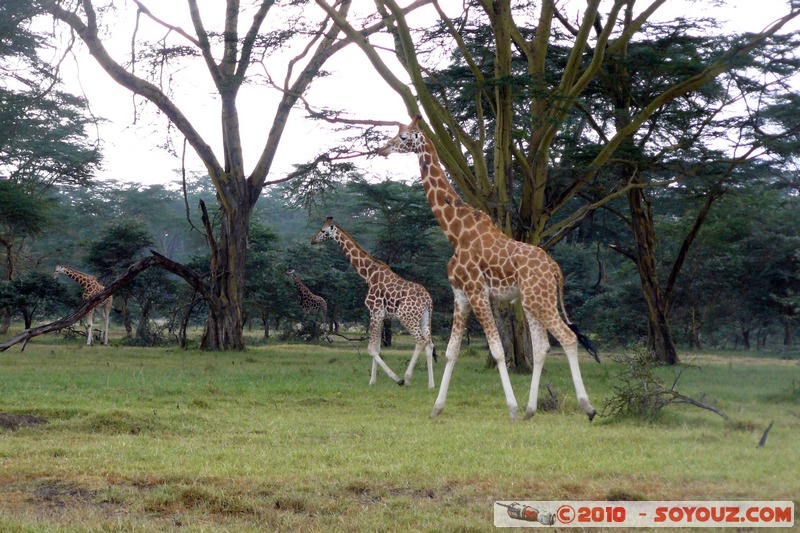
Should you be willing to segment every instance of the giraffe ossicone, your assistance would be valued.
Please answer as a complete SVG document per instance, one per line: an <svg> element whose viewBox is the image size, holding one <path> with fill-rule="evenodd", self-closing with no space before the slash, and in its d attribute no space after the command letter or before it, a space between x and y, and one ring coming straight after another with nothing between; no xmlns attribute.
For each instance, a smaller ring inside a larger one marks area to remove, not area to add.
<svg viewBox="0 0 800 533"><path fill-rule="evenodd" d="M82 296L84 302L106 288L99 283L95 277L63 265L55 265L53 276L54 280L60 274L66 275L84 287L84 292ZM96 309L100 309L103 322L102 336L104 345L108 345L108 332L111 309L112 309L113 297L109 296L106 300L104 300L88 311L86 315L88 324L87 341L87 346L93 344L93 331L94 313Z"/></svg>
<svg viewBox="0 0 800 533"><path fill-rule="evenodd" d="M332 217L328 217L319 232L312 238L311 243L316 244L329 240L335 241L341 248L357 273L367 282L368 288L365 304L370 314L368 354L372 357L372 364L369 385L375 384L378 365L394 381L400 385L409 384L419 355L424 349L428 372L428 388L434 389L433 363L435 352L431 336L432 300L426 289L419 284L406 280L395 273L384 263L371 256L358 245L349 234L333 222ZM402 325L415 339L415 348L403 378L399 378L389 367L380 356L381 332L384 318L396 316Z"/></svg>
<svg viewBox="0 0 800 533"><path fill-rule="evenodd" d="M557 263L541 248L512 239L497 229L488 215L466 204L450 184L441 166L435 147L419 126L422 117L418 114L410 124L401 126L397 135L378 151L378 155L387 156L394 153L413 153L418 156L423 187L433 213L455 251L447 266L447 274L454 293L454 309L452 330L446 353L446 364L431 417L437 416L444 409L449 385L470 311L474 311L484 331L492 356L496 361L510 417L515 420L518 408L505 363L505 355L491 309L491 300L520 300L532 340L533 368L530 392L524 418L529 418L536 412L539 386L543 364L549 349L548 331L559 341L567 356L578 402L591 421L596 414L588 399L579 368L577 348L579 340L597 360L597 354L588 339L570 322L563 304L563 275ZM559 315L559 298L564 319Z"/></svg>

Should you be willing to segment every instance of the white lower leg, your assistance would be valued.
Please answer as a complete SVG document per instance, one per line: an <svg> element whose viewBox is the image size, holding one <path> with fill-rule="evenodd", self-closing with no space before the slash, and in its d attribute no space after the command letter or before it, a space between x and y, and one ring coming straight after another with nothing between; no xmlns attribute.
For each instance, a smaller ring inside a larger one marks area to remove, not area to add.
<svg viewBox="0 0 800 533"><path fill-rule="evenodd" d="M433 371L433 344L428 344L425 349L426 355L426 361L428 373L428 388L431 389L435 388L435 383Z"/></svg>
<svg viewBox="0 0 800 533"><path fill-rule="evenodd" d="M388 366L381 358L377 353L373 357L373 361L377 363L390 378L394 381L402 385L404 383L398 377Z"/></svg>
<svg viewBox="0 0 800 533"><path fill-rule="evenodd" d="M377 362L373 357L371 365L371 371L370 376L369 385L374 385L376 381L377 375Z"/></svg>
<svg viewBox="0 0 800 533"><path fill-rule="evenodd" d="M104 336L103 343L104 345L108 345L108 335L110 316L110 310L111 312L110 306L109 306L105 315L105 319Z"/></svg>
<svg viewBox="0 0 800 533"><path fill-rule="evenodd" d="M529 419L536 413L538 402L538 393L543 366L549 349L549 342L547 336L547 332L539 320L536 319L532 313L526 310L525 313L531 338L532 346L533 369L528 404L525 413L524 418Z"/></svg>
<svg viewBox="0 0 800 533"><path fill-rule="evenodd" d="M454 366L459 354L461 342L461 336L460 332L452 332L446 351L446 365L443 374L438 395L431 413L432 418L438 416L444 408L446 400L448 389Z"/></svg>
<svg viewBox="0 0 800 533"><path fill-rule="evenodd" d="M516 419L518 410L518 406L511 384L509 375L505 363L505 355L499 339L490 342L490 351L497 365L506 401L509 411L509 415L512 420Z"/></svg>
<svg viewBox="0 0 800 533"><path fill-rule="evenodd" d="M438 394L432 411L430 417L432 418L438 416L444 408L446 400L449 385L456 359L448 359L443 374Z"/></svg>
<svg viewBox="0 0 800 533"><path fill-rule="evenodd" d="M86 345L88 346L92 345L93 341L93 317L94 311L91 311L89 315L88 316L88 324L87 341Z"/></svg>
<svg viewBox="0 0 800 533"><path fill-rule="evenodd" d="M404 384L406 385L410 384L411 379L413 371L417 362L419 355L423 345L418 343L415 347L413 354L408 366L404 375Z"/></svg>
<svg viewBox="0 0 800 533"><path fill-rule="evenodd" d="M573 347L572 349L566 350L567 356L576 393L577 401L586 414L589 416L590 420L594 418L596 411L589 402L588 395L584 386L579 366L577 351L577 347Z"/></svg>
<svg viewBox="0 0 800 533"><path fill-rule="evenodd" d="M524 418L529 419L536 413L538 401L538 393L543 364L542 362L538 362L534 360L530 393L528 404L525 413Z"/></svg>

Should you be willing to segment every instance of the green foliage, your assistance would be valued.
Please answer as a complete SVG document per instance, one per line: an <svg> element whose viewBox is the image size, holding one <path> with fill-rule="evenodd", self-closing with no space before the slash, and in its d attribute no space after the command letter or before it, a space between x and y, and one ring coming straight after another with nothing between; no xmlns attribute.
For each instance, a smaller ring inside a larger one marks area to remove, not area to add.
<svg viewBox="0 0 800 533"><path fill-rule="evenodd" d="M106 227L96 240L91 243L88 249L87 261L101 277L110 278L118 276L138 260L146 248L152 245L152 238L150 233L143 224L134 220L123 220L112 224Z"/></svg>
<svg viewBox="0 0 800 533"><path fill-rule="evenodd" d="M11 180L0 178L0 237L4 241L11 241L15 238L34 236L42 232L50 220L48 209L51 205L41 198L31 194L22 186Z"/></svg>

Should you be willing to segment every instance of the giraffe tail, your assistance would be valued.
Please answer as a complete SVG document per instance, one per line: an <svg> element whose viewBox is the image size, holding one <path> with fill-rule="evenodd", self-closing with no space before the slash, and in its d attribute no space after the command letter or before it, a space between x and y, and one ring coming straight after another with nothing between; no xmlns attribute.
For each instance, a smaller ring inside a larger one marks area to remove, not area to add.
<svg viewBox="0 0 800 533"><path fill-rule="evenodd" d="M559 266L554 261L550 264L553 266L553 273L558 286L558 297L561 309L567 325L576 336L578 341L597 362L600 363L599 355L597 349L588 337L580 331L578 327L570 321L565 308L564 299L564 281L563 274Z"/></svg>
<svg viewBox="0 0 800 533"><path fill-rule="evenodd" d="M580 331L578 327L574 323L567 322L568 327L574 332L579 342L596 361L596 362L600 363L599 355L597 349L588 337Z"/></svg>

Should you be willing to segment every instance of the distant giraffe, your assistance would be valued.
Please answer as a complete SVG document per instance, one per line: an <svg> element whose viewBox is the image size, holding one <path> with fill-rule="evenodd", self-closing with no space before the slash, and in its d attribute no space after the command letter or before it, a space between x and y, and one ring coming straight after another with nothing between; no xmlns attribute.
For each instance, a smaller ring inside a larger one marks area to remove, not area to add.
<svg viewBox="0 0 800 533"><path fill-rule="evenodd" d="M87 300L105 288L103 285L99 284L95 277L62 265L56 265L53 275L54 280L60 274L66 275L84 287L84 292L82 296L82 300ZM113 297L109 297L88 311L86 315L88 323L87 345L92 345L93 341L93 321L95 309L100 308L104 325L102 330L103 342L104 346L108 344L108 329Z"/></svg>
<svg viewBox="0 0 800 533"><path fill-rule="evenodd" d="M329 240L337 242L358 274L367 281L368 293L364 302L370 313L370 337L368 347L368 353L373 359L369 384L374 384L376 380L377 365L381 367L389 377L400 385L409 383L420 352L425 350L428 373L428 388L434 388L433 363L435 352L431 336L432 300L426 289L420 285L406 280L397 275L384 263L372 257L365 251L340 227L333 223L332 217L328 217L317 235L310 242L316 244ZM388 316L396 316L403 326L415 339L416 345L403 379L399 378L380 357L381 334L384 318Z"/></svg>
<svg viewBox="0 0 800 533"><path fill-rule="evenodd" d="M537 410L538 390L543 364L549 349L548 330L559 341L567 356L579 404L591 421L597 412L590 403L581 376L578 360L577 345L579 340L598 361L596 352L587 338L578 332L577 327L570 323L563 305L563 275L557 263L541 248L512 239L497 229L487 215L463 202L446 178L434 146L419 127L420 115L407 126L401 126L399 132L378 153L384 156L394 153L413 153L418 156L423 187L434 215L455 251L447 266L448 277L454 293L454 309L452 330L446 353L447 360L439 391L431 416L435 418L444 408L450 379L459 353L462 336L471 308L483 327L491 353L497 364L511 420L516 418L518 408L505 363L505 355L491 309L490 298L509 301L520 300L532 339L533 369L530 395L524 418L530 418ZM558 306L559 298L566 323L560 316Z"/></svg>
<svg viewBox="0 0 800 533"><path fill-rule="evenodd" d="M300 307L306 313L312 315L321 315L323 323L328 323L329 327L329 331L338 331L338 325L332 319L328 320L328 307L325 299L313 293L302 281L296 273L294 269L288 269L283 272L294 282L300 296Z"/></svg>

